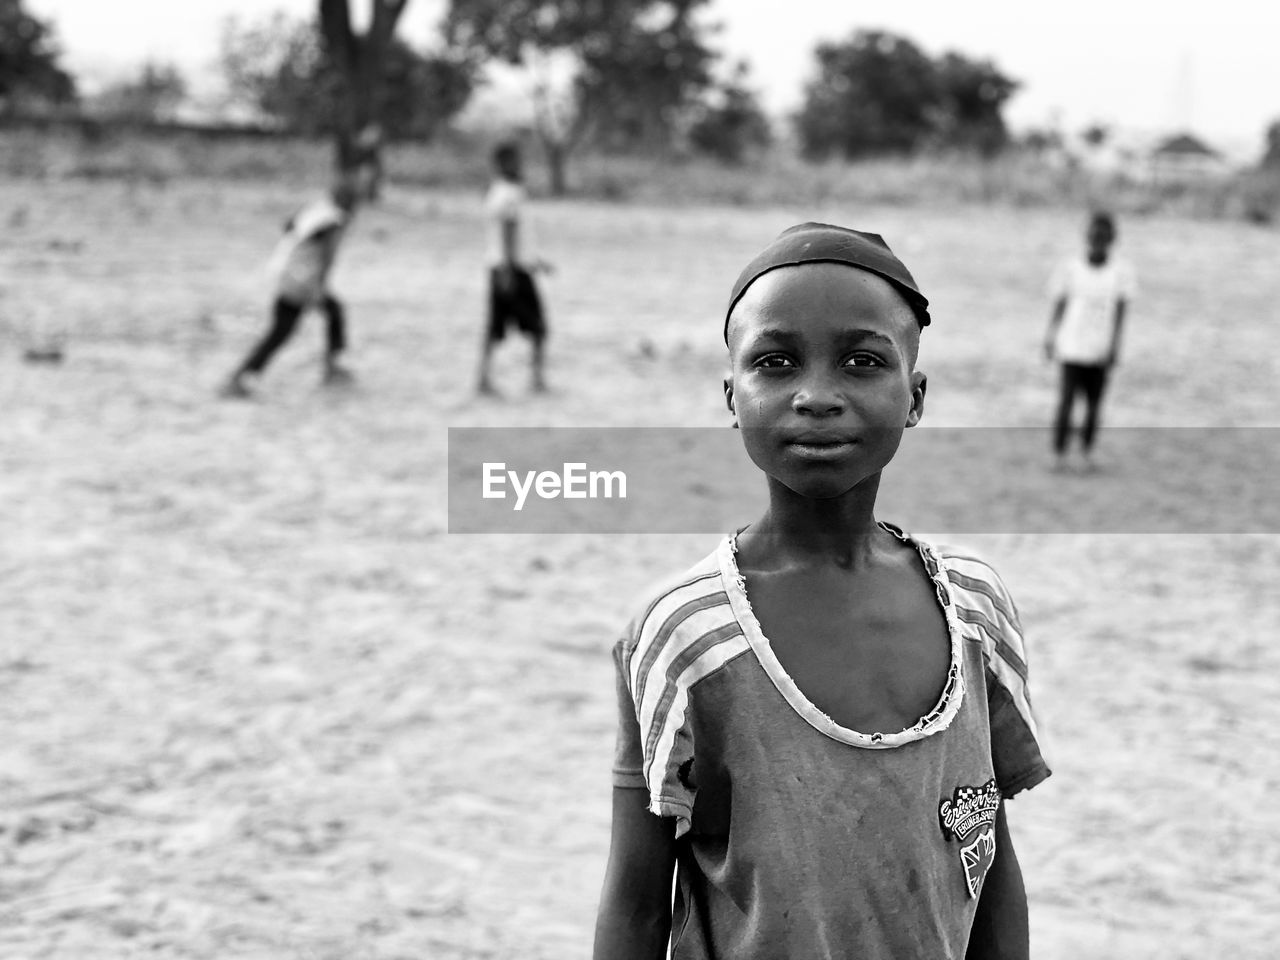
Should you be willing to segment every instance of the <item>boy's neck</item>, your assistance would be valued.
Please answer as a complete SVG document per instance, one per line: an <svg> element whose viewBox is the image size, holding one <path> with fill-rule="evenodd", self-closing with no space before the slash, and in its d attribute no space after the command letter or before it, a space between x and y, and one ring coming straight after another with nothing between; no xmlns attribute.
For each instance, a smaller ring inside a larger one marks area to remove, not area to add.
<svg viewBox="0 0 1280 960"><path fill-rule="evenodd" d="M770 480L770 504L761 519L742 535L750 543L752 554L758 549L766 550L771 562L792 560L804 563L832 562L839 566L854 569L861 567L870 559L874 546L883 533L874 516L874 505L879 483L879 474L869 478L841 497L821 500L800 496L776 481Z"/></svg>

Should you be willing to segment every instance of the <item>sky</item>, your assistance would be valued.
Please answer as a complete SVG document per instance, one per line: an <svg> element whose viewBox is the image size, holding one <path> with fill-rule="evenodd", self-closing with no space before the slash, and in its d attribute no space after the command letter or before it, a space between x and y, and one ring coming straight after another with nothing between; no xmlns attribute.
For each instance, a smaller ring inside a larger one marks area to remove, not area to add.
<svg viewBox="0 0 1280 960"><path fill-rule="evenodd" d="M1058 124L1071 131L1096 122L1146 135L1189 128L1232 152L1260 151L1264 127L1280 115L1280 5L1262 0L1165 0L1073 0L1069 3L1035 4L1020 0L902 0L866 4L855 0L711 0L707 18L723 25L715 44L728 58L748 60L753 83L770 112L785 113L797 107L812 69L814 45L824 40L841 39L860 28L883 28L909 37L931 55L953 49L971 57L989 58L1022 85L1005 112L1014 128ZM53 22L70 66L89 88L149 58L178 64L192 79L196 90L212 89L221 22L231 14L253 21L276 9L310 16L314 0L26 0L27 9ZM411 0L401 30L413 42L432 39L446 0ZM358 21L371 0L351 0Z"/></svg>

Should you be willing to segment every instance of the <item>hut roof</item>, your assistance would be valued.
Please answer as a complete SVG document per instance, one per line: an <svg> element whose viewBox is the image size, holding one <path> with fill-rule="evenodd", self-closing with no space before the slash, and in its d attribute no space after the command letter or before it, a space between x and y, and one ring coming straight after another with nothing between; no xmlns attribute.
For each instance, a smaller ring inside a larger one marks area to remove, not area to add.
<svg viewBox="0 0 1280 960"><path fill-rule="evenodd" d="M1192 134L1184 132L1166 137L1158 143L1152 152L1154 156L1205 157L1218 157L1219 153L1200 139Z"/></svg>

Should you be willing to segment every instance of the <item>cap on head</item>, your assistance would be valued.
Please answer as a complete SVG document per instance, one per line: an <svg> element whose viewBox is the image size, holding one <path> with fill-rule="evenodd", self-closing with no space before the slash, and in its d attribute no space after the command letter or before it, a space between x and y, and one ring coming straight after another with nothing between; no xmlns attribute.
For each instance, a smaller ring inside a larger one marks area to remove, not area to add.
<svg viewBox="0 0 1280 960"><path fill-rule="evenodd" d="M843 263L879 276L893 285L911 307L921 327L929 325L928 300L920 292L911 274L879 235L828 224L809 222L793 226L784 231L743 269L733 287L725 318L724 335L727 343L729 317L734 307L754 281L766 273L778 268L816 262Z"/></svg>

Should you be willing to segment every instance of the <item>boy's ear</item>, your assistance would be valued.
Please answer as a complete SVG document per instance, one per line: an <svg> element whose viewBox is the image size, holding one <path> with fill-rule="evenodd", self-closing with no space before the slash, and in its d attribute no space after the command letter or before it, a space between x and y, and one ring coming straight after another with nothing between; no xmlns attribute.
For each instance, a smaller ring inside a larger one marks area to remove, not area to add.
<svg viewBox="0 0 1280 960"><path fill-rule="evenodd" d="M734 405L734 388L732 375L724 377L723 384L724 395L727 409L735 418L732 426L737 427L736 412Z"/></svg>
<svg viewBox="0 0 1280 960"><path fill-rule="evenodd" d="M914 427L919 423L924 411L924 403L927 386L927 378L924 373L917 371L912 374L912 383L911 406L908 412L906 423L906 428Z"/></svg>

